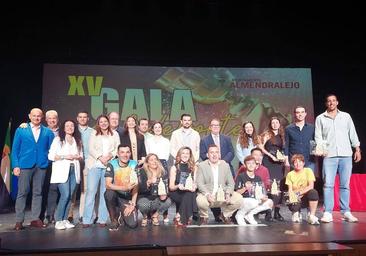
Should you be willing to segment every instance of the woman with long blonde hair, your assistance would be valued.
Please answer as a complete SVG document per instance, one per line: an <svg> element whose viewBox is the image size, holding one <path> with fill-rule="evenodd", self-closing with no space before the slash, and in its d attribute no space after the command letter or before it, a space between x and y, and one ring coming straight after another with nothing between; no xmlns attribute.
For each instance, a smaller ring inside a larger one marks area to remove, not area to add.
<svg viewBox="0 0 366 256"><path fill-rule="evenodd" d="M142 168L138 171L139 175L139 192L137 202L137 206L143 216L141 226L146 226L148 222L148 216L151 216L152 223L155 227L159 225L159 216L169 209L171 202L170 198L168 196L168 174L163 167L157 155L153 153L151 153L146 156ZM164 194L159 193L159 182L162 181L166 190Z"/></svg>

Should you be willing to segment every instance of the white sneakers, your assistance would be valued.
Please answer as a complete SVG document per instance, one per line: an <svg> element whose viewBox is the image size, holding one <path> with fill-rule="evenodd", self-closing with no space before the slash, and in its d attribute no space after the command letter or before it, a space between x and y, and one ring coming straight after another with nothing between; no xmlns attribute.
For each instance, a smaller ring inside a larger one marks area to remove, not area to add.
<svg viewBox="0 0 366 256"><path fill-rule="evenodd" d="M324 212L322 219L321 217L321 222L325 223L329 223L333 221L333 217L331 213L329 212Z"/></svg>
<svg viewBox="0 0 366 256"><path fill-rule="evenodd" d="M342 215L341 219L345 221L353 223L358 222L358 218L354 217L351 213L352 212L346 212Z"/></svg>
<svg viewBox="0 0 366 256"><path fill-rule="evenodd" d="M342 215L341 219L348 222L353 223L358 222L358 219L351 214L351 212L346 212ZM332 222L333 221L333 217L331 213L327 212L324 212L324 214L322 218L321 217L321 222L328 223Z"/></svg>
<svg viewBox="0 0 366 256"><path fill-rule="evenodd" d="M238 225L241 226L245 226L247 225L245 219L244 221L244 217L243 214L240 213L240 209L235 216L235 218L237 222Z"/></svg>
<svg viewBox="0 0 366 256"><path fill-rule="evenodd" d="M312 225L318 225L320 224L318 218L314 215L308 214L307 222Z"/></svg>
<svg viewBox="0 0 366 256"><path fill-rule="evenodd" d="M237 221L238 226L245 226L247 225L246 220L249 224L253 225L257 225L258 223L255 219L253 214L248 213L248 214L245 215L239 212L235 215L236 222Z"/></svg>
<svg viewBox="0 0 366 256"><path fill-rule="evenodd" d="M297 223L301 223L302 221L302 215L298 210L296 213L295 211L292 215L292 222Z"/></svg>
<svg viewBox="0 0 366 256"><path fill-rule="evenodd" d="M64 221L57 221L55 225L55 229L60 230L68 229L73 228L76 226L74 225L67 220L62 220Z"/></svg>
<svg viewBox="0 0 366 256"><path fill-rule="evenodd" d="M255 219L253 214L249 213L245 215L244 218L245 220L249 222L249 224L255 225L259 224L258 223Z"/></svg>

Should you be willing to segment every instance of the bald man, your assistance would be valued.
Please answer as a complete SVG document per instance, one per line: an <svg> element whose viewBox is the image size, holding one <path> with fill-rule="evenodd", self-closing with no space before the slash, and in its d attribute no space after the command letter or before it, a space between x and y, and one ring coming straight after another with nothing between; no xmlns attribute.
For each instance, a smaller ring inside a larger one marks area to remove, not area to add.
<svg viewBox="0 0 366 256"><path fill-rule="evenodd" d="M42 188L47 168L49 163L48 158L48 152L51 144L54 138L53 132L48 128L42 125L41 123L43 116L42 110L38 108L34 108L30 111L29 116L30 122L23 126L18 127L15 133L13 142L11 155L13 172L18 178L18 190L15 207L16 215L16 221L15 230L19 230L23 229L23 225L25 214L26 199L32 185L32 201L31 216L32 220L30 225L37 228L41 228L45 226L39 217L41 211L42 197Z"/></svg>

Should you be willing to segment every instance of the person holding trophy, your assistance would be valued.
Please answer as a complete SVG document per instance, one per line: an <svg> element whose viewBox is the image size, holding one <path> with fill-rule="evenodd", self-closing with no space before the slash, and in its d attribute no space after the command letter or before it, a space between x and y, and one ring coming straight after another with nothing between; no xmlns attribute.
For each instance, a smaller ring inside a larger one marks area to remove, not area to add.
<svg viewBox="0 0 366 256"><path fill-rule="evenodd" d="M291 159L291 162L294 167L294 170L289 172L286 177L286 184L288 187L288 191L289 197L288 204L289 208L292 213L292 221L295 223L301 223L302 219L301 208L308 207L308 211L307 222L313 225L318 225L319 223L318 219L315 215L319 199L318 192L314 188L315 177L313 171L309 168L305 167L305 159L303 155L299 154L294 154Z"/></svg>
<svg viewBox="0 0 366 256"><path fill-rule="evenodd" d="M196 200L196 182L195 184L196 176L196 169L195 160L193 156L192 151L189 147L184 146L179 149L177 155L175 159L175 165L171 166L169 184L170 196L176 206L176 214L174 220L174 224L177 226L182 226L191 224L193 221L193 217L197 214L198 210Z"/></svg>
<svg viewBox="0 0 366 256"><path fill-rule="evenodd" d="M284 169L284 163L286 158L283 153L283 149L285 144L285 135L284 130L278 117L272 117L269 123L268 128L265 132L261 134L262 142L259 146L262 150L264 155L263 160L263 165L268 168L270 175L271 180L275 180L280 182L280 188L283 192L284 189L283 187ZM278 201L274 201L275 206L274 211L274 215L273 217L275 220L282 221L284 220L280 213L280 206L282 199L281 193L279 193Z"/></svg>
<svg viewBox="0 0 366 256"><path fill-rule="evenodd" d="M148 216L151 216L152 224L155 226L159 226L159 215L161 215L168 210L171 204L171 200L168 196L168 174L163 167L157 155L153 153L148 154L144 160L143 167L139 169L138 175L139 179L139 191L138 195L137 206L143 216L141 226L147 226L148 222Z"/></svg>
<svg viewBox="0 0 366 256"><path fill-rule="evenodd" d="M336 174L339 173L340 187L340 204L342 219L348 222L358 222L357 218L351 214L349 205L350 199L350 189L349 185L352 172L352 159L357 163L361 160L361 155L360 144L353 121L349 114L338 109L338 101L337 96L333 94L329 94L326 98L325 104L327 108L325 112L316 117L315 126L315 137L316 147L315 153L324 157L323 164L324 198L324 206L325 210L321 221L327 223L332 222L333 218L332 213L334 205L334 186ZM356 151L353 153L352 148Z"/></svg>

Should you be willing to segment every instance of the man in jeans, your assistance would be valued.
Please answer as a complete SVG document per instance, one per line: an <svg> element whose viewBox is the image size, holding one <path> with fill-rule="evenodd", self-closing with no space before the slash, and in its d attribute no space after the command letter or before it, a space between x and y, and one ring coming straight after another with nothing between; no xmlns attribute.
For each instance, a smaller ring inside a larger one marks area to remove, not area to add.
<svg viewBox="0 0 366 256"><path fill-rule="evenodd" d="M358 163L361 159L360 143L351 117L348 113L338 110L338 103L337 96L333 94L329 94L326 98L326 102L325 103L327 108L325 112L317 116L315 123L315 140L317 145L326 140L327 146L327 151L324 156L323 165L324 197L324 205L325 209L323 217L321 219L322 222L328 223L333 221L332 211L334 206L334 188L335 178L338 170L340 181L340 206L343 220L350 222L356 222L359 220L351 214L349 204L350 191L349 187L350 179L352 172L352 154L353 156L352 146L355 150L353 160Z"/></svg>
<svg viewBox="0 0 366 256"><path fill-rule="evenodd" d="M33 108L29 115L30 122L17 128L16 130L12 147L12 152L11 156L14 176L18 176L18 190L15 207L16 215L16 224L14 228L16 231L23 229L23 225L25 214L26 200L31 188L32 188L32 199L31 216L32 220L30 226L38 228L46 227L39 218L42 205L42 189L47 167L49 163L48 158L48 153L51 144L54 138L54 135L50 129L42 125L41 123L43 116L42 110L38 108Z"/></svg>

